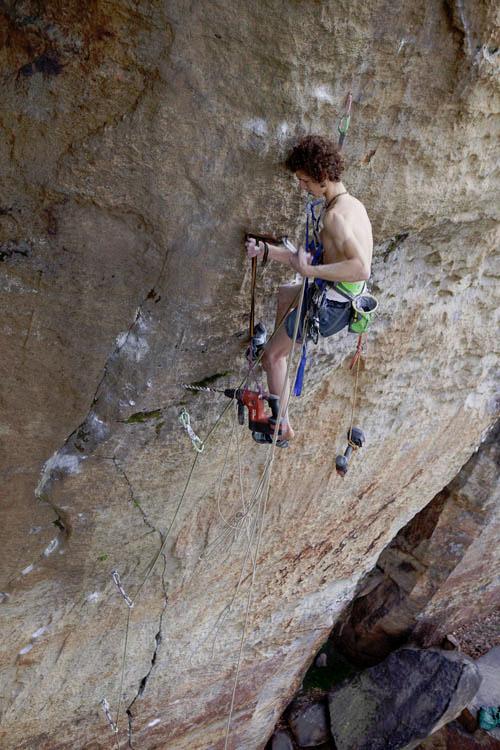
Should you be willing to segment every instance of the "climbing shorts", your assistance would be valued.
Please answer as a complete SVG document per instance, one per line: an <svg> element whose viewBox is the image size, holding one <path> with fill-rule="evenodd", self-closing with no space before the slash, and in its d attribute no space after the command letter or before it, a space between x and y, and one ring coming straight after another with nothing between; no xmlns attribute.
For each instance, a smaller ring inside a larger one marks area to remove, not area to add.
<svg viewBox="0 0 500 750"><path fill-rule="evenodd" d="M319 313L319 332L324 337L330 336L339 332L349 324L351 316L351 301L342 302L325 299L322 304ZM297 311L296 309L291 311L287 317L285 324L288 336L293 339ZM307 306L303 305L298 332L297 341L300 342L302 338L302 328Z"/></svg>

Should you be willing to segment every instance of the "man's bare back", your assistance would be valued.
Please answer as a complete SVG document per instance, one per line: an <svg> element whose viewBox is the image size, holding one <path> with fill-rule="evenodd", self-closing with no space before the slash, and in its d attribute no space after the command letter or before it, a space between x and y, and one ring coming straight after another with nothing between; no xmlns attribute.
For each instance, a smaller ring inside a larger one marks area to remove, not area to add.
<svg viewBox="0 0 500 750"><path fill-rule="evenodd" d="M342 248L342 243L337 243L339 219L342 220L355 237L364 261L367 265L371 265L373 249L373 240L371 224L364 206L360 201L350 194L339 196L332 207L325 212L323 219L323 227L320 233L320 238L324 248L324 263L334 263L347 260Z"/></svg>

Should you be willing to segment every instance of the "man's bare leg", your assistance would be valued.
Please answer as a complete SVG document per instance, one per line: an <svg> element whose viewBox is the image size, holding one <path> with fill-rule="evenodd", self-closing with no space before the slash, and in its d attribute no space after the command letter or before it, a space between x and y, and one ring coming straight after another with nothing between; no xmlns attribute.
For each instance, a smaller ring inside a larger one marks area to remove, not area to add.
<svg viewBox="0 0 500 750"><path fill-rule="evenodd" d="M262 364L267 376L268 392L278 396L284 407L283 415L282 432L283 439L290 439L294 437L294 433L289 423L288 406L290 395L290 381L286 378L287 362L287 357L290 353L292 348L292 342L286 331L283 324L265 349L262 360ZM276 326L280 323L290 306L300 293L300 285L295 284L279 287L276 320Z"/></svg>
<svg viewBox="0 0 500 750"><path fill-rule="evenodd" d="M283 318L287 312L291 310L293 306L293 302L298 300L300 294L301 286L300 284L295 283L280 286L278 290L277 305L275 324L275 328L281 323Z"/></svg>

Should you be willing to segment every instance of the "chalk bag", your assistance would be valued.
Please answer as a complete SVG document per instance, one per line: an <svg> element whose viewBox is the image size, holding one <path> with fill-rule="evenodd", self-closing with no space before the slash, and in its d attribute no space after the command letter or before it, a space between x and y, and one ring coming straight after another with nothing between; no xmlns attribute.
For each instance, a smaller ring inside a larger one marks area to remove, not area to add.
<svg viewBox="0 0 500 750"><path fill-rule="evenodd" d="M355 297L352 301L352 309L349 327L349 331L353 333L360 334L364 333L367 329L372 321L375 312L378 306L378 302L376 298L370 294L366 293Z"/></svg>

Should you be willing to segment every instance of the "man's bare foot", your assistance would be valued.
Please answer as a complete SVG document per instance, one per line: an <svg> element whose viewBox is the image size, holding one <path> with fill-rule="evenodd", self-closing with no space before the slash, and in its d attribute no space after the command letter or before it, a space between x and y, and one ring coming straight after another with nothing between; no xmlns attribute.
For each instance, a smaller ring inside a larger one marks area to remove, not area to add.
<svg viewBox="0 0 500 750"><path fill-rule="evenodd" d="M289 441L294 439L295 435L294 431L288 423L282 421L281 426L281 431L279 437L280 440L287 440Z"/></svg>

